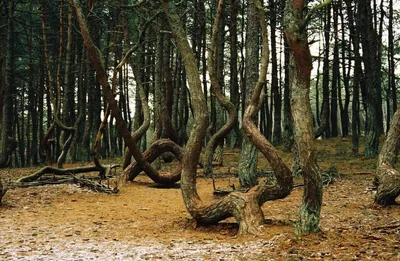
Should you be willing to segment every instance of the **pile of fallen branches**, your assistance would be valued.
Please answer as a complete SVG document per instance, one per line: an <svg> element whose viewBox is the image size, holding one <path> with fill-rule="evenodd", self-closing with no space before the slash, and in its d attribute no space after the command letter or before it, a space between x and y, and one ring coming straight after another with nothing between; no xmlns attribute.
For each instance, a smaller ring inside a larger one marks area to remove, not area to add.
<svg viewBox="0 0 400 261"><path fill-rule="evenodd" d="M119 192L118 185L117 183L112 189L108 181L107 185L99 183L102 181L100 178L96 177L97 181L86 177L78 177L77 174L101 171L97 166L89 166L83 167L62 169L49 166L47 166L32 174L18 179L14 181L5 182L0 181L0 202L8 190L19 188L35 187L38 186L60 184L76 184L94 191L109 194L115 194ZM104 166L106 175L107 178L112 177L112 170L120 165L116 164L114 165Z"/></svg>

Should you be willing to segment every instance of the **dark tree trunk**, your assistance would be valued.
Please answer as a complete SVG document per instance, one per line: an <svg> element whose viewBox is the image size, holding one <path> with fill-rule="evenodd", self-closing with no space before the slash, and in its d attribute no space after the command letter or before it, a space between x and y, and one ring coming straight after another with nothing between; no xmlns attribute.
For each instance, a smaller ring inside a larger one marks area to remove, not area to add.
<svg viewBox="0 0 400 261"><path fill-rule="evenodd" d="M12 0L11 2L5 4L5 8L6 16L8 17L7 22L7 39L6 48L7 52L5 66L6 71L5 84L3 88L2 98L3 98L2 105L3 103L2 112L2 117L0 137L0 167L4 167L10 164L10 157L13 151L12 149L10 152L11 147L9 143L10 139L13 135L13 124L14 120L13 115L15 115L13 111L14 105L14 95L16 91L15 74L15 44L14 25L14 21L13 17L14 13L15 4Z"/></svg>
<svg viewBox="0 0 400 261"><path fill-rule="evenodd" d="M289 75L290 57L290 49L287 44L287 40L285 38L284 41L284 93L283 102L284 100L283 116L284 114L283 129L283 133L284 147L286 152L291 151L293 143L293 131L292 118L290 102L290 79Z"/></svg>
<svg viewBox="0 0 400 261"><path fill-rule="evenodd" d="M342 132L342 136L345 137L349 135L349 114L350 92L350 85L351 57L352 59L350 44L345 41L345 30L340 30L342 31L341 35L342 43L341 49L342 73L344 92L345 92L344 103L343 102L341 92L339 94L339 100L341 120ZM343 12L342 8L336 6L336 10L338 9L342 25L345 24ZM346 48L347 50L348 59L346 59ZM350 60L347 65L345 60Z"/></svg>
<svg viewBox="0 0 400 261"><path fill-rule="evenodd" d="M353 87L352 108L352 150L353 154L358 154L359 150L359 143L360 121L359 115L360 107L360 100L359 96L360 92L360 84L364 84L361 81L362 73L363 75L361 64L361 58L359 50L360 46L359 45L359 38L357 33L355 29L355 23L354 18L353 9L351 5L353 1L345 0L346 4L346 8L348 16L351 41L353 46L355 63L354 66Z"/></svg>
<svg viewBox="0 0 400 261"><path fill-rule="evenodd" d="M274 112L273 121L273 130L272 141L275 146L281 144L282 135L281 124L281 109L282 105L281 100L282 100L280 87L278 81L278 65L277 54L276 35L276 31L277 27L276 26L277 20L278 3L273 0L269 0L270 17L271 37L271 98L271 102L273 105L273 114Z"/></svg>
<svg viewBox="0 0 400 261"><path fill-rule="evenodd" d="M230 6L231 10L229 31L230 37L230 100L232 104L236 106L236 114L238 114L240 101L240 97L238 79L238 37L237 33L238 28L237 24L238 22L237 18L238 12L238 0L230 0ZM230 135L230 147L240 147L242 138L241 133L239 126L239 121L236 121L234 125L234 131Z"/></svg>
<svg viewBox="0 0 400 261"><path fill-rule="evenodd" d="M257 19L257 10L253 1L248 6L247 19L246 42L245 46L246 50L245 65L246 63L245 71L245 88L241 89L246 93L244 108L249 104L251 96L259 75L259 26L257 22L255 22ZM258 154L254 145L245 137L243 140L239 164L239 180L242 187L250 188L258 184L257 175L257 167L258 159L257 161ZM257 122L257 117L253 119Z"/></svg>
<svg viewBox="0 0 400 261"><path fill-rule="evenodd" d="M334 38L333 55L332 70L331 105L330 113L331 131L331 136L336 138L339 134L338 129L338 95L340 87L340 73L339 60L338 27L338 16L336 8L333 8L333 22Z"/></svg>
<svg viewBox="0 0 400 261"><path fill-rule="evenodd" d="M366 116L365 139L365 157L370 158L374 157L378 154L379 133L380 135L379 122L383 119L379 119L378 99L382 99L379 97L380 81L380 70L377 58L377 36L372 23L372 13L370 4L371 4L370 0L358 0L358 8L359 6L357 24L360 29L361 43L363 53L362 57L365 71L364 78L365 76L365 94Z"/></svg>
<svg viewBox="0 0 400 261"><path fill-rule="evenodd" d="M320 115L321 123L315 134L316 137L319 137L325 133L325 137L329 138L331 136L330 129L330 123L329 119L330 111L330 92L329 88L330 76L330 72L329 67L330 69L329 55L331 22L331 14L329 5L325 10L325 14L324 39L325 48L324 50L323 69L322 92L322 107Z"/></svg>
<svg viewBox="0 0 400 261"><path fill-rule="evenodd" d="M387 131L389 130L391 114L390 111L390 97L392 104L393 112L397 111L397 94L395 68L395 62L394 58L395 54L394 47L393 21L393 0L389 0L389 4L388 37L388 76L387 103Z"/></svg>

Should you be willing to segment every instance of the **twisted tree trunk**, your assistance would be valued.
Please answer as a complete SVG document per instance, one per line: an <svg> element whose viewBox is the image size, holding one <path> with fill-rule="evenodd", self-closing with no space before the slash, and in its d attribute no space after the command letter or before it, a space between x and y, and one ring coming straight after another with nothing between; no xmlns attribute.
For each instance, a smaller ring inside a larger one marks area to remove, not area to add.
<svg viewBox="0 0 400 261"><path fill-rule="evenodd" d="M232 216L239 222L239 234L257 234L264 221L264 217L260 207L266 200L271 200L285 197L290 193L292 186L291 172L282 161L274 149L253 124L244 129L246 133L257 145L267 157L276 172L276 179L269 180L245 193L234 192L225 197L210 204L204 203L198 195L196 187L196 168L204 138L207 130L208 118L206 103L201 86L198 69L194 55L187 40L186 35L180 23L175 4L171 1L162 0L163 9L166 14L179 49L181 53L188 76L189 87L191 94L195 124L191 132L188 143L183 156L182 165L181 188L185 205L188 211L195 220L201 223L214 223ZM250 122L261 106L263 90L268 60L268 45L265 19L262 6L259 0L255 0L258 12L257 14L263 34L262 76L259 81L254 92L251 104L246 111L246 122ZM221 0L217 12L221 12Z"/></svg>

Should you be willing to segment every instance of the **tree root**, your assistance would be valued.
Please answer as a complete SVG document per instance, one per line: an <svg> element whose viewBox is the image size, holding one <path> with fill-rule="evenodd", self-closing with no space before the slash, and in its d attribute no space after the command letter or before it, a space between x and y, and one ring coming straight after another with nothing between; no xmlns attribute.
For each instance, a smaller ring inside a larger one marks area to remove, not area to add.
<svg viewBox="0 0 400 261"><path fill-rule="evenodd" d="M376 173L377 172L374 183L376 183L377 187L377 191L375 197L375 202L379 204L384 206L391 205L396 205L396 199L400 194L400 173L395 169L386 163L382 163L377 169Z"/></svg>

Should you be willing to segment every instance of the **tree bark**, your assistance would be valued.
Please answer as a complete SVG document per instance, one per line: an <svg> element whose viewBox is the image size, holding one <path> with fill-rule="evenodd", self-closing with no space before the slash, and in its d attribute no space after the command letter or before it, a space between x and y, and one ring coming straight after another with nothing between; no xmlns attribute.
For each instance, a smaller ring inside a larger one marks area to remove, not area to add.
<svg viewBox="0 0 400 261"><path fill-rule="evenodd" d="M250 1L248 6L247 19L247 25L245 49L246 49L245 64L246 64L245 71L245 87L242 91L246 94L243 101L244 103L243 109L247 107L251 98L251 95L257 82L259 74L259 24L254 20L257 20L257 12L254 1ZM245 135L242 144L242 149L240 155L238 172L240 184L243 187L250 188L258 184L257 175L257 171L258 155L257 150L254 146ZM253 119L257 121L257 118Z"/></svg>
<svg viewBox="0 0 400 261"><path fill-rule="evenodd" d="M366 158L371 158L376 156L378 152L379 136L379 121L383 120L379 118L379 104L378 99L382 99L378 95L380 87L380 68L378 63L377 50L378 46L377 45L376 32L373 27L372 20L372 13L370 4L370 0L359 0L358 5L359 9L358 14L357 24L360 29L361 43L363 53L362 57L365 70L365 85L366 83L365 92L366 115L365 138L365 152L364 154Z"/></svg>
<svg viewBox="0 0 400 261"><path fill-rule="evenodd" d="M307 20L303 15L303 11L307 3L303 0L288 0L286 3L283 21L286 38L291 51L290 69L291 101L291 111L293 116L294 138L298 151L301 169L304 180L304 192L298 220L296 226L296 234L306 234L320 231L319 230L320 213L322 201L322 191L323 187L321 174L319 170L314 139L313 120L309 98L310 78L312 66L312 59L308 45L307 34L305 27Z"/></svg>
<svg viewBox="0 0 400 261"><path fill-rule="evenodd" d="M396 199L400 194L400 173L396 168L397 158L399 153L400 137L400 110L398 109L394 115L392 121L387 137L383 145L378 158L377 165L374 182L377 186L377 192L375 196L375 202L381 205L391 205L396 204Z"/></svg>

